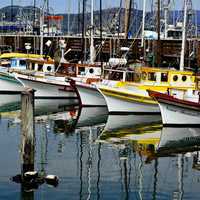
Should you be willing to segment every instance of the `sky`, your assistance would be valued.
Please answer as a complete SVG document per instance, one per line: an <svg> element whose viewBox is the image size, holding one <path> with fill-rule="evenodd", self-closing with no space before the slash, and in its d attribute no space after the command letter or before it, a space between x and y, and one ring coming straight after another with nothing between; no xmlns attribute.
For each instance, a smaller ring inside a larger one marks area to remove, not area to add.
<svg viewBox="0 0 200 200"><path fill-rule="evenodd" d="M78 0L49 0L50 10L54 13L68 13L70 7L71 12L77 12L78 8ZM104 8L109 7L115 7L120 5L120 0L102 0L102 3ZM13 0L14 5L23 5L21 6L33 5L34 0ZM177 9L181 9L183 6L184 0L171 0L175 2L175 8ZM192 0L194 9L199 9L200 11L200 0ZM1 0L1 7L3 7L11 4L11 0ZM137 4L137 6L138 8L142 9L142 0L134 0ZM44 0L36 0L36 4L39 8L43 4ZM97 10L99 6L99 0L94 0L94 3L96 7ZM150 6L150 2L153 0L147 0L147 1ZM90 0L88 0L88 8L89 6Z"/></svg>

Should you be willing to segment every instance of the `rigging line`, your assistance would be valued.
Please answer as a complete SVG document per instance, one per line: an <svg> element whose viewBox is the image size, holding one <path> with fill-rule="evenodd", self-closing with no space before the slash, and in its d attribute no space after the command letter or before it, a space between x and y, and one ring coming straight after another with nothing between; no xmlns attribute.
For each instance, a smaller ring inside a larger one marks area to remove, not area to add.
<svg viewBox="0 0 200 200"><path fill-rule="evenodd" d="M111 28L113 24L116 23L116 19L117 19L120 13L122 8L119 8L119 9L116 15L112 18L111 22L111 26L110 26ZM95 60L97 56L98 54L99 56L99 54L101 50L101 49L105 43L105 42L107 38L106 38L103 40L102 41L97 50L96 51ZM111 36L110 39L114 39L115 37L116 36Z"/></svg>

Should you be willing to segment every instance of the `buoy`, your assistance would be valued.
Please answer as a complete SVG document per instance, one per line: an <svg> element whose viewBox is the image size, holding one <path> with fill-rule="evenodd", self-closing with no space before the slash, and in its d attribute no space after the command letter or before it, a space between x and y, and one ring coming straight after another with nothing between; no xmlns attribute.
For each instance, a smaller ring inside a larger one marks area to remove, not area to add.
<svg viewBox="0 0 200 200"><path fill-rule="evenodd" d="M47 175L45 178L46 183L55 187L58 185L59 180L58 176L54 175Z"/></svg>
<svg viewBox="0 0 200 200"><path fill-rule="evenodd" d="M33 179L36 179L38 176L38 172L36 171L31 171L24 173L24 179L25 181L29 181Z"/></svg>

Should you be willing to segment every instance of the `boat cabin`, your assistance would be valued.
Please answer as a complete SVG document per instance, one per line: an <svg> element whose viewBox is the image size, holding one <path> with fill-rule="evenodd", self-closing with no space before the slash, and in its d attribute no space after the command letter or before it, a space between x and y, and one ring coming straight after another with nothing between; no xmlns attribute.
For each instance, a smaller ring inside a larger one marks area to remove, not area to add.
<svg viewBox="0 0 200 200"><path fill-rule="evenodd" d="M45 60L41 58L40 59L34 58L10 58L9 60L7 59L2 59L1 61L1 65L2 67L6 67L13 70L29 70L33 71L48 72L55 72L55 66L53 60Z"/></svg>
<svg viewBox="0 0 200 200"><path fill-rule="evenodd" d="M92 64L85 64L67 63L61 63L57 70L57 74L61 74L67 76L74 77L78 77L83 78L81 77L88 78L100 78L102 73L101 67L100 65Z"/></svg>
<svg viewBox="0 0 200 200"><path fill-rule="evenodd" d="M124 69L112 69L108 68L104 69L103 78L109 80L116 80L118 81L140 83L143 85L156 86L162 86L175 87L179 86L184 88L185 87L190 87L195 88L195 76L193 72L187 71L179 71L172 69L151 68L149 67L134 67L136 68Z"/></svg>
<svg viewBox="0 0 200 200"><path fill-rule="evenodd" d="M53 60L37 59L27 59L26 61L27 69L29 70L43 72L52 72L52 73L56 71L54 62Z"/></svg>

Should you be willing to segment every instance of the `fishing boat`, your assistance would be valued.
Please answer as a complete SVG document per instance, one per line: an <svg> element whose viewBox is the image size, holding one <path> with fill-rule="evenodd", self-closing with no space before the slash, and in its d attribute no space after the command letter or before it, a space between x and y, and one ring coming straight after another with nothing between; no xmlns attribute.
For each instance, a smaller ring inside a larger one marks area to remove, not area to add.
<svg viewBox="0 0 200 200"><path fill-rule="evenodd" d="M180 90L195 90L195 77L193 73L188 71L181 71L170 69L166 69L143 67L139 67L132 70L121 70L105 69L104 75L105 79L101 83L97 84L99 90L103 95L106 101L108 107L109 113L124 113L147 114L159 114L160 112L157 102L149 96L147 90L152 90L159 91L163 93L167 92L171 88L177 89L175 92L177 96L183 95ZM118 77L117 80L113 80L113 77Z"/></svg>
<svg viewBox="0 0 200 200"><path fill-rule="evenodd" d="M194 94L192 100L191 98L181 99L171 95L165 94L160 93L155 91L148 91L150 96L155 99L158 103L160 108L162 117L162 121L165 126L199 126L200 124L200 110L199 97L198 93Z"/></svg>
<svg viewBox="0 0 200 200"><path fill-rule="evenodd" d="M35 65L35 69L33 69L27 71L23 70L14 67L7 68L9 69L2 68L0 74L0 83L2 87L3 85L2 89L15 91L16 90L21 90L25 87L33 88L35 90L35 98L46 99L67 99L71 98L73 100L77 101L77 95L76 90L72 88L68 82L56 79L51 79L51 80L45 75L54 71L54 66L53 64L49 65L45 65L37 64L39 65ZM40 67L40 70L36 69L36 68Z"/></svg>

